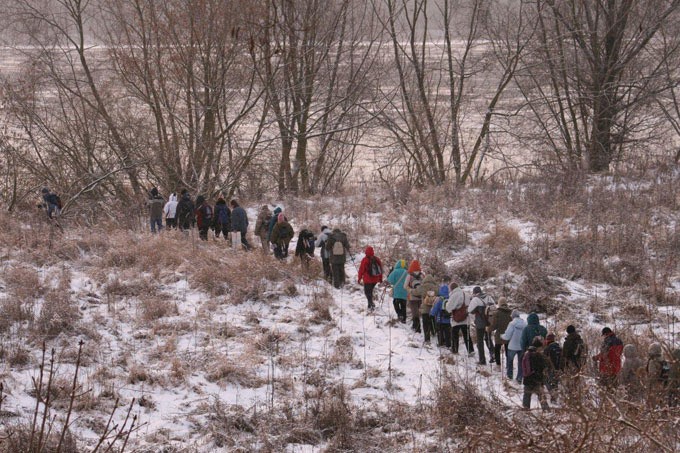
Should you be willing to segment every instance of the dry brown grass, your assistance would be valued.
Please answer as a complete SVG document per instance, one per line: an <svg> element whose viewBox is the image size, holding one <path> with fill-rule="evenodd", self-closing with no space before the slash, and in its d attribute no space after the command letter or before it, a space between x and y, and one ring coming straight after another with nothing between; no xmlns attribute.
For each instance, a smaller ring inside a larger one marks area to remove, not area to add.
<svg viewBox="0 0 680 453"><path fill-rule="evenodd" d="M167 298L155 296L151 296L147 297L141 297L139 303L139 307L141 311L141 320L146 323L170 316L174 316L178 314L178 308L176 302Z"/></svg>

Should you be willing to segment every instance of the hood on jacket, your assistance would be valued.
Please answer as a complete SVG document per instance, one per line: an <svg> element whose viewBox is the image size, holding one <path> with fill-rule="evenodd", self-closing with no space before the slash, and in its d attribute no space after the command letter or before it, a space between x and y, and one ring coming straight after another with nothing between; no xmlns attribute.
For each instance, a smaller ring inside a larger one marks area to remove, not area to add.
<svg viewBox="0 0 680 453"><path fill-rule="evenodd" d="M276 216L282 212L282 208L280 207L276 207L273 212L273 215Z"/></svg>
<svg viewBox="0 0 680 453"><path fill-rule="evenodd" d="M443 284L439 287L438 296L440 296L444 298L444 299L448 299L449 295L449 287L447 284Z"/></svg>
<svg viewBox="0 0 680 453"><path fill-rule="evenodd" d="M159 193L157 188L155 187L154 187L150 190L150 194L153 198L154 197L158 196Z"/></svg>
<svg viewBox="0 0 680 453"><path fill-rule="evenodd" d="M182 195L182 199L185 200L190 200L190 196L189 192L184 192Z"/></svg>
<svg viewBox="0 0 680 453"><path fill-rule="evenodd" d="M196 205L199 206L203 203L205 202L205 197L201 195L199 195L196 199Z"/></svg>
<svg viewBox="0 0 680 453"><path fill-rule="evenodd" d="M513 309L511 313L511 318L518 318L520 317L520 313L517 309Z"/></svg>
<svg viewBox="0 0 680 453"><path fill-rule="evenodd" d="M171 193L169 197L169 201L177 201L177 195L175 193Z"/></svg>
<svg viewBox="0 0 680 453"><path fill-rule="evenodd" d="M406 269L406 263L404 259L398 259L394 266L394 269Z"/></svg>
<svg viewBox="0 0 680 453"><path fill-rule="evenodd" d="M536 313L532 313L528 315L527 320L527 324L530 325L539 325L539 318L537 314Z"/></svg>
<svg viewBox="0 0 680 453"><path fill-rule="evenodd" d="M421 268L420 264L418 260L412 260L408 268L408 272L410 273L421 272Z"/></svg>
<svg viewBox="0 0 680 453"><path fill-rule="evenodd" d="M623 349L623 354L627 359L631 359L639 357L638 356L637 350L635 346L636 345L631 344L627 344Z"/></svg>
<svg viewBox="0 0 680 453"><path fill-rule="evenodd" d="M662 349L660 344L658 343L654 343L650 346L648 354L651 357L660 357L662 354Z"/></svg>
<svg viewBox="0 0 680 453"><path fill-rule="evenodd" d="M367 246L365 249L365 256L368 257L373 257L374 255L374 250L371 246Z"/></svg>
<svg viewBox="0 0 680 453"><path fill-rule="evenodd" d="M222 198L220 198L216 201L216 205L226 205L226 201Z"/></svg>

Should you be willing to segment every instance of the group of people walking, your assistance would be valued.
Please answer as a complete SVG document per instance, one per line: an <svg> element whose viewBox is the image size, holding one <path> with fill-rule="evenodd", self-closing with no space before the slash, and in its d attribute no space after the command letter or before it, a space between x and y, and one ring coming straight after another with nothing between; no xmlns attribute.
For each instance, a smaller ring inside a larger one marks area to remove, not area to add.
<svg viewBox="0 0 680 453"><path fill-rule="evenodd" d="M568 326L563 344L558 344L556 333L551 333L542 325L536 313L530 313L525 321L518 310L512 310L503 296L497 302L479 286L474 287L470 295L448 277L438 279L424 272L418 260L398 260L384 278L383 264L371 246L367 246L357 270L357 282L363 285L369 313L375 309L374 295L377 286L383 284L392 288L393 306L399 321L404 324L410 316L412 331L423 334L424 343L429 343L435 337L438 346L449 348L454 355L460 352L460 338L469 356L473 356L477 347L478 365L487 365L486 350L491 363L501 367L501 357L505 355L505 377L523 385L523 408L530 409L532 395L537 395L542 409L548 409L546 393L556 402L561 379L566 377L571 384L578 382L580 374L587 362L588 348L573 324ZM622 384L630 396L643 396L645 388L648 402L677 405L680 399L680 349L673 350L670 360L664 360L661 344L651 344L646 364L639 356L634 344L625 345L608 326L602 330L602 344L592 360L597 364L600 384L608 388ZM213 229L216 238L222 235L240 242L246 250L252 249L247 240L248 217L235 199L228 204L220 197L213 206L201 195L194 202L186 190L182 191L179 199L172 193L167 203L154 187L148 201L151 231L155 233L163 228L163 218L167 228L191 229L195 224L202 240L207 240L209 229ZM338 228L332 229L324 225L317 236L308 229L299 231L295 255L307 269L316 248L320 248L324 277L338 289L346 283L345 265L348 257L354 262L347 235ZM263 250L273 249L274 257L286 259L295 231L280 207L271 212L264 204L258 213L254 233L260 238Z"/></svg>
<svg viewBox="0 0 680 453"><path fill-rule="evenodd" d="M436 337L438 346L449 348L453 354L458 354L461 336L468 355L473 356L476 344L479 365L487 365L486 350L491 363L501 367L501 355L505 355L505 376L523 386L523 408L530 409L532 395L537 395L542 408L548 409L547 394L553 402L557 401L559 382L565 377L571 386L578 382L589 356L586 344L573 325L568 325L563 345L558 344L556 333L551 333L542 325L536 313L530 313L525 321L518 310L511 310L505 298L501 297L497 303L477 285L470 296L448 277L437 280L431 275L424 273L418 260L411 261L407 266L405 260L399 259L388 274L384 282L392 288L393 306L399 321L406 324L408 308L412 331L423 334L424 343L430 343L432 337ZM673 350L669 360L664 359L661 344L651 344L646 363L637 356L637 349L632 343L625 346L608 326L602 329L602 343L597 354L590 357L597 366L599 382L607 389L622 385L630 397L644 397L652 404L677 405L680 401L680 349ZM375 255L372 247L367 247L358 272L358 282L363 283L369 311L374 309L373 293L377 284L383 281L381 261ZM476 340L473 345L472 337L473 333Z"/></svg>

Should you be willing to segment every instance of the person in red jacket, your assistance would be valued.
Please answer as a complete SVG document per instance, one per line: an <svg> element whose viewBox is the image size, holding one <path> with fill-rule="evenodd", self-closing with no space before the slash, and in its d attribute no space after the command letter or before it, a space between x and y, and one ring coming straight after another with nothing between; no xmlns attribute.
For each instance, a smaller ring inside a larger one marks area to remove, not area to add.
<svg viewBox="0 0 680 453"><path fill-rule="evenodd" d="M362 260L358 272L358 281L360 285L363 282L365 294L368 302L368 310L372 311L375 307L373 300L373 294L376 284L381 283L383 280L382 264L380 259L374 255L374 251L371 246L367 246L365 250L365 256Z"/></svg>
<svg viewBox="0 0 680 453"><path fill-rule="evenodd" d="M602 328L603 343L599 354L593 356L593 360L599 363L600 382L607 387L614 387L617 383L617 376L621 369L621 357L623 350L623 343L613 332L609 327Z"/></svg>

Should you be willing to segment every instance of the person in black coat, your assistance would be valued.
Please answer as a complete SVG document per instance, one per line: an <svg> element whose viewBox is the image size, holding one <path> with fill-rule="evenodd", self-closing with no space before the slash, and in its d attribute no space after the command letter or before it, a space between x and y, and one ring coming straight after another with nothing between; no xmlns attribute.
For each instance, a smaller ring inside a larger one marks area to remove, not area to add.
<svg viewBox="0 0 680 453"><path fill-rule="evenodd" d="M232 209L231 214L231 232L239 232L241 237L241 242L243 246L246 250L250 250L251 247L247 240L247 236L248 220L246 211L243 209L235 199L232 199L230 203Z"/></svg>

